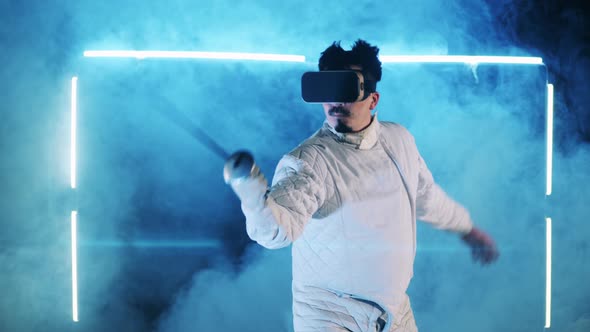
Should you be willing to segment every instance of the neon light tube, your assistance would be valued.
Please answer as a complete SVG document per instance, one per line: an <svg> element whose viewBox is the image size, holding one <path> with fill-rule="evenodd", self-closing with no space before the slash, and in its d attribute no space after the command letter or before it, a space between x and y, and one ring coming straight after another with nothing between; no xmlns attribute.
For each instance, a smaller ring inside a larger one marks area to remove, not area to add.
<svg viewBox="0 0 590 332"><path fill-rule="evenodd" d="M80 246L116 247L130 247L153 248L209 248L213 249L222 247L221 246L220 242L216 240L193 240L189 241L185 240L144 240L132 241L106 240L101 241L92 241L80 243Z"/></svg>
<svg viewBox="0 0 590 332"><path fill-rule="evenodd" d="M77 130L77 83L78 77L72 77L71 84L71 129L70 166L70 178L71 188L74 189L76 188L76 154L77 144L76 140Z"/></svg>
<svg viewBox="0 0 590 332"><path fill-rule="evenodd" d="M550 328L551 322L551 281L552 249L552 222L551 218L546 218L546 301L545 324L545 328Z"/></svg>
<svg viewBox="0 0 590 332"><path fill-rule="evenodd" d="M539 57L527 57L505 56L472 56L438 55L384 55L379 57L383 63L463 63L472 64L485 63L508 64L526 64L543 65L543 60Z"/></svg>
<svg viewBox="0 0 590 332"><path fill-rule="evenodd" d="M547 84L547 113L546 115L547 119L546 128L547 126L546 139L546 150L546 196L551 195L552 191L552 171L553 137L553 128L554 106L554 89L553 84Z"/></svg>
<svg viewBox="0 0 590 332"><path fill-rule="evenodd" d="M78 289L77 266L77 211L71 211L71 241L72 279L72 318L74 322L78 322Z"/></svg>
<svg viewBox="0 0 590 332"><path fill-rule="evenodd" d="M84 57L106 57L129 58L135 58L139 59L154 58L209 59L244 60L267 61L301 62L305 62L305 56L299 55L275 54L253 53L229 52L209 52L187 51L148 51L126 50L88 50L90 51L84 51Z"/></svg>

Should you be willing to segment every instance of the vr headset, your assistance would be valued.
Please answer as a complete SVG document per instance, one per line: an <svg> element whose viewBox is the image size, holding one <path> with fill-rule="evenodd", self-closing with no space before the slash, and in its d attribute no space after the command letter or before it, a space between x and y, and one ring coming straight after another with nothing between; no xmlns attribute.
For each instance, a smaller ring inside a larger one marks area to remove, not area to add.
<svg viewBox="0 0 590 332"><path fill-rule="evenodd" d="M365 100L371 93L376 91L376 81L366 79L361 71L351 70L343 70L339 71L331 71L307 72L302 75L301 82L301 91L303 100L308 103L350 103Z"/></svg>

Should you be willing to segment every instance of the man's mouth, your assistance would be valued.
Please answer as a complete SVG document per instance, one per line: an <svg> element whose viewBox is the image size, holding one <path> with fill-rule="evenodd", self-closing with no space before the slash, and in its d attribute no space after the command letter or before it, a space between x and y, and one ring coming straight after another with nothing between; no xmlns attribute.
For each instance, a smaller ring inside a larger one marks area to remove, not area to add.
<svg viewBox="0 0 590 332"><path fill-rule="evenodd" d="M332 107L328 112L329 115L335 117L346 117L350 116L350 111L343 107Z"/></svg>

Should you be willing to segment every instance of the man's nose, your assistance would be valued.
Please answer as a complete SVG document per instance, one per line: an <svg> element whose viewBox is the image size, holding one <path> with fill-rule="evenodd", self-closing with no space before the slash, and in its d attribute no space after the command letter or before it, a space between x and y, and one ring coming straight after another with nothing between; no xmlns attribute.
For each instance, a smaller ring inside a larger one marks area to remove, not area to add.
<svg viewBox="0 0 590 332"><path fill-rule="evenodd" d="M329 105L333 107L344 106L345 103L341 102L332 102L327 104L329 104Z"/></svg>

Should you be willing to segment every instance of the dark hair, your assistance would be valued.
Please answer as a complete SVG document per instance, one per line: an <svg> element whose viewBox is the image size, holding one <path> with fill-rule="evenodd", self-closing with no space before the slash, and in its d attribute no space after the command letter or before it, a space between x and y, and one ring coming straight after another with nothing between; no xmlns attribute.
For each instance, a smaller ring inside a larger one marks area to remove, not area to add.
<svg viewBox="0 0 590 332"><path fill-rule="evenodd" d="M335 42L321 53L318 66L320 71L349 69L350 65L357 65L362 67L363 74L365 74L367 79L378 81L381 81L382 72L381 63L378 57L379 48L375 46L372 46L364 40L358 39L353 45L352 49L350 51L346 51L340 46L340 42Z"/></svg>

